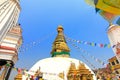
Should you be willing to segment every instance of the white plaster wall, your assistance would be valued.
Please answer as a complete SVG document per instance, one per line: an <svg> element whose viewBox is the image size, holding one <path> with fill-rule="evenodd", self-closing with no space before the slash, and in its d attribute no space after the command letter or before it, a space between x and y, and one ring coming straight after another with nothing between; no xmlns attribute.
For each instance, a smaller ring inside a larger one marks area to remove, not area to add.
<svg viewBox="0 0 120 80"><path fill-rule="evenodd" d="M20 11L20 10L17 5L18 4L11 0L0 0L0 4L4 3L6 1L8 2L3 6L2 4L0 7L1 11L0 12L0 35L1 33L0 38L0 44L1 42L1 41L5 36L9 30L17 24Z"/></svg>

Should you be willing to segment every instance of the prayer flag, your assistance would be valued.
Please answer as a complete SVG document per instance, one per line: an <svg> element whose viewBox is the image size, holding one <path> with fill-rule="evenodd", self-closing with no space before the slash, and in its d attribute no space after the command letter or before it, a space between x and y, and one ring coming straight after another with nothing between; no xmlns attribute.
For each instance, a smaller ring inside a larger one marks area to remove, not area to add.
<svg viewBox="0 0 120 80"><path fill-rule="evenodd" d="M100 44L100 47L103 47L103 44Z"/></svg>
<svg viewBox="0 0 120 80"><path fill-rule="evenodd" d="M106 45L108 44L104 44L104 47L108 46Z"/></svg>
<svg viewBox="0 0 120 80"><path fill-rule="evenodd" d="M92 43L92 46L94 46L94 43Z"/></svg>
<svg viewBox="0 0 120 80"><path fill-rule="evenodd" d="M111 47L109 43L108 46L109 49Z"/></svg>

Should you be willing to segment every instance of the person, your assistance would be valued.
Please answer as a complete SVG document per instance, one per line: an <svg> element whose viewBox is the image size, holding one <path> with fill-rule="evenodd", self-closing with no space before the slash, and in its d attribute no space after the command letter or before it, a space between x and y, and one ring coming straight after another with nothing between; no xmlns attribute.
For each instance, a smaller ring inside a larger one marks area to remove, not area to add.
<svg viewBox="0 0 120 80"><path fill-rule="evenodd" d="M112 80L118 80L115 74L113 75L112 76Z"/></svg>
<svg viewBox="0 0 120 80"><path fill-rule="evenodd" d="M104 74L102 77L102 80L106 80Z"/></svg>
<svg viewBox="0 0 120 80"><path fill-rule="evenodd" d="M111 80L111 76L109 75L108 74L106 80Z"/></svg>
<svg viewBox="0 0 120 80"><path fill-rule="evenodd" d="M119 80L120 80L120 75L118 79Z"/></svg>
<svg viewBox="0 0 120 80"><path fill-rule="evenodd" d="M39 80L38 75L35 79L35 80Z"/></svg>

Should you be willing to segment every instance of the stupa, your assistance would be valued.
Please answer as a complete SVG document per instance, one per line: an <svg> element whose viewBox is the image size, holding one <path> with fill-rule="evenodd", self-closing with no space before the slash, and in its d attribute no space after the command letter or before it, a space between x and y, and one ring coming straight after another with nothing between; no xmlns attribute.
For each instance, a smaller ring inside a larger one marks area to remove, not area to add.
<svg viewBox="0 0 120 80"><path fill-rule="evenodd" d="M58 26L57 30L58 32L57 36L54 42L53 43L51 54L51 57L49 58L47 58L40 60L34 65L32 67L28 72L25 73L33 76L28 78L31 80L30 78L37 78L35 77L39 76L40 80L96 80L95 74L94 73L86 64L79 60L72 58L70 58L70 50L68 46L67 45L64 35L63 30L64 30L62 26ZM24 80L25 80L29 77L25 75L23 75L21 79Z"/></svg>

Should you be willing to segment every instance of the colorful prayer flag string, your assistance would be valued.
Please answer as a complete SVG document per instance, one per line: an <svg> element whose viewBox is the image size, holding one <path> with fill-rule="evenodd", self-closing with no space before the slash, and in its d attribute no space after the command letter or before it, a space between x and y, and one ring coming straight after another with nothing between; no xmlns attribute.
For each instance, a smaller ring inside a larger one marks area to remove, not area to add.
<svg viewBox="0 0 120 80"><path fill-rule="evenodd" d="M16 72L20 73L29 72L27 71L35 73L37 71L34 71L26 69L13 67L12 69L18 71ZM60 75L55 73L42 72L43 74L56 75ZM30 75L32 74L27 73L26 74ZM34 75L32 75L32 76L33 76Z"/></svg>
<svg viewBox="0 0 120 80"><path fill-rule="evenodd" d="M86 59L84 55L81 55L84 60L92 67L93 67L94 71L96 68L93 64L89 62L90 61Z"/></svg>
<svg viewBox="0 0 120 80"><path fill-rule="evenodd" d="M29 49L33 47L38 46L42 41L46 40L54 34L55 33L50 33L52 34L49 34L40 39L36 41L31 42L31 43L24 45L21 46L19 50L20 53L24 53Z"/></svg>
<svg viewBox="0 0 120 80"><path fill-rule="evenodd" d="M69 40L68 40L72 45L74 47L77 49L78 49L83 53L87 54L87 55L91 57L89 58L93 58L92 59L100 64L105 67L106 66L105 62L104 62L97 58L94 58L96 57L89 54L89 53L81 48L74 44Z"/></svg>
<svg viewBox="0 0 120 80"><path fill-rule="evenodd" d="M103 48L115 48L117 46L115 45L112 46L109 44L98 43L85 41L72 39L67 37L68 36L65 36L66 40L73 41L71 42L76 42L80 44L90 45L90 46Z"/></svg>

